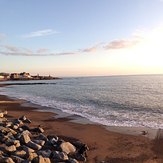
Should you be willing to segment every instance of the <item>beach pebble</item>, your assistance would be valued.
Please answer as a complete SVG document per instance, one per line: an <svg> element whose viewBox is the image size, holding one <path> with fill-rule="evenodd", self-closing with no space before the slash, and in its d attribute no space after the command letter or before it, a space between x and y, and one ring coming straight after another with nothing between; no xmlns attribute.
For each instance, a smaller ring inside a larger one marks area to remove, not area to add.
<svg viewBox="0 0 163 163"><path fill-rule="evenodd" d="M72 153L72 154L76 152L76 147L69 142L64 142L60 144L60 148L61 148L63 152L68 153L66 154Z"/></svg>

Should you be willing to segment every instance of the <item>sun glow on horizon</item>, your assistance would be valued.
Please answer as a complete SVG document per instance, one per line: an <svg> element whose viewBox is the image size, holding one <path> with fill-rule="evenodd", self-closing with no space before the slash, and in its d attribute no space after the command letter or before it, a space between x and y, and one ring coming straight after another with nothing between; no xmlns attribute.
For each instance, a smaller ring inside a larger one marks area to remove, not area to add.
<svg viewBox="0 0 163 163"><path fill-rule="evenodd" d="M134 46L129 46L122 49L114 50L112 50L113 55L108 55L108 64L113 65L111 66L115 68L113 69L119 69L119 73L124 71L124 74L138 73L163 73L163 26L162 26L150 31L151 32L142 33L140 42Z"/></svg>

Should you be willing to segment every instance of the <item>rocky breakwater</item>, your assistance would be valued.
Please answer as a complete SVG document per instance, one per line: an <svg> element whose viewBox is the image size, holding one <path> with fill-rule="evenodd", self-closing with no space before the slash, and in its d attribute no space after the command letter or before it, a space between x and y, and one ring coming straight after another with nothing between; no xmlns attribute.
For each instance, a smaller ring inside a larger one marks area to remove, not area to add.
<svg viewBox="0 0 163 163"><path fill-rule="evenodd" d="M84 144L79 141L67 142L55 135L50 135L46 136L43 134L44 130L39 126L36 128L30 128L28 124L32 122L29 119L24 116L21 117L17 119L11 120L10 120L6 118L7 112L0 112L0 163L65 163L72 163L85 162L87 157L86 152L88 149L87 145Z"/></svg>

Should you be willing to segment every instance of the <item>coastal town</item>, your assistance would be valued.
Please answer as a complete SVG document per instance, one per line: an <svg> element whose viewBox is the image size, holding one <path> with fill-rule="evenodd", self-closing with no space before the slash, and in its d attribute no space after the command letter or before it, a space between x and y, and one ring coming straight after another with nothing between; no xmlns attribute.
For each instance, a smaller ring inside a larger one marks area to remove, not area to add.
<svg viewBox="0 0 163 163"><path fill-rule="evenodd" d="M29 75L31 74L27 72L15 73L10 73L12 74L8 73L2 73L4 72L0 73L0 81L16 80L50 80L59 79L58 77L54 77L49 75L50 76L40 76L39 74L35 75Z"/></svg>

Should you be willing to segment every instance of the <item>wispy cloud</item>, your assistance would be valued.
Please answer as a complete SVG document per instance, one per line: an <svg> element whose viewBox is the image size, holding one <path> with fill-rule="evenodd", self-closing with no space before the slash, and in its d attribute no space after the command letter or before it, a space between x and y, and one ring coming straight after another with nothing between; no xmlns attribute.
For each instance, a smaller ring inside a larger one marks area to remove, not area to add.
<svg viewBox="0 0 163 163"><path fill-rule="evenodd" d="M132 38L128 39L124 39L114 40L105 45L104 47L106 50L113 49L120 49L129 48L134 46L142 42L143 38L141 37L135 36Z"/></svg>
<svg viewBox="0 0 163 163"><path fill-rule="evenodd" d="M79 50L80 52L85 53L92 53L98 51L101 47L103 43L98 43L100 44L97 44L93 46Z"/></svg>
<svg viewBox="0 0 163 163"><path fill-rule="evenodd" d="M45 29L43 30L39 30L34 32L28 33L30 34L26 34L21 37L25 38L28 38L41 37L55 34L60 33L52 29Z"/></svg>
<svg viewBox="0 0 163 163"><path fill-rule="evenodd" d="M27 48L22 48L11 45L0 45L0 55L15 56L54 56L67 55L71 55L79 53L77 51L75 52L60 52L56 53L54 52L50 52L50 50L45 48L38 49L34 51L35 50L31 50Z"/></svg>

